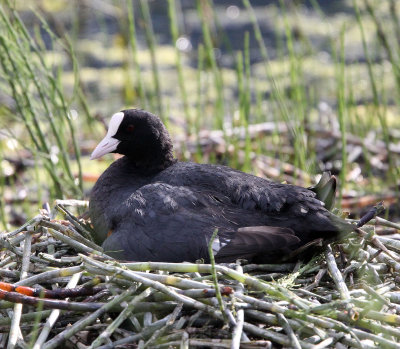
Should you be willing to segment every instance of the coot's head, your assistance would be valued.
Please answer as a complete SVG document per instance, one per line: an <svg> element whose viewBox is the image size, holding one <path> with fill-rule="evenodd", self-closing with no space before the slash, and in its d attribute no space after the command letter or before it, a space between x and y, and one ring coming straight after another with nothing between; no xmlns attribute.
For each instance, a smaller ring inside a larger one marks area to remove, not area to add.
<svg viewBox="0 0 400 349"><path fill-rule="evenodd" d="M125 155L138 167L152 167L161 169L169 166L173 161L173 148L171 140L165 127L159 118L155 115L143 110L132 109L123 110L113 115L110 121L107 134L101 142L97 146L91 155L91 159L96 159L108 153L117 153Z"/></svg>

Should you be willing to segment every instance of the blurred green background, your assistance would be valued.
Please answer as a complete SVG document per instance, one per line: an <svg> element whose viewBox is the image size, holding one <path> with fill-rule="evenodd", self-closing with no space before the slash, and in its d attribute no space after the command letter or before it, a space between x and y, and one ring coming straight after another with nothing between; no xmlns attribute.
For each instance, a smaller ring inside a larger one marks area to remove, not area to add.
<svg viewBox="0 0 400 349"><path fill-rule="evenodd" d="M354 213L384 198L390 209L387 214L398 216L400 133L399 101L400 91L400 6L396 0L284 1L137 0L133 1L71 0L1 1L0 10L0 165L1 223L4 228L20 224L36 213L41 203L59 198L86 199L96 177L114 160L111 155L100 161L89 161L89 154L104 135L109 118L115 112L128 107L142 108L157 114L163 119L173 136L179 159L201 162L218 162L271 179L309 186L323 170L329 170L340 179L340 192L337 206Z"/></svg>

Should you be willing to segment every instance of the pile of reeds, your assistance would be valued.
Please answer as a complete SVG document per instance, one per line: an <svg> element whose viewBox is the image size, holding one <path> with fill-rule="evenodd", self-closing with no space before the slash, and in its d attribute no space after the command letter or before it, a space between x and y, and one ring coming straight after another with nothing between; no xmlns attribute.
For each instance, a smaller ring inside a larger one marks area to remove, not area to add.
<svg viewBox="0 0 400 349"><path fill-rule="evenodd" d="M104 254L101 247L92 242L86 222L75 217L65 206L85 205L85 201L58 201L53 211L45 210L15 231L2 233L0 237L1 253L0 264L1 284L0 347L43 348L174 348L204 347L237 348L276 347L305 348L398 348L400 344L400 292L397 286L400 268L400 240L375 235L375 225L384 225L399 230L400 226L377 217L362 228L365 234L352 234L339 244L328 246L325 252L306 264L254 265L241 261L228 265L213 264L140 262L121 263ZM51 219L57 215L65 220Z"/></svg>

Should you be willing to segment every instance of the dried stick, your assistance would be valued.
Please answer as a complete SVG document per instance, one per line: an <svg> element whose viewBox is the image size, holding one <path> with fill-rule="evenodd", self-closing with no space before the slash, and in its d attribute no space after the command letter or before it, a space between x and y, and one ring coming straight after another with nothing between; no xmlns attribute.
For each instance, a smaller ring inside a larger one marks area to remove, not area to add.
<svg viewBox="0 0 400 349"><path fill-rule="evenodd" d="M276 315L278 322L283 328L286 333L287 334L290 341L290 347L296 349L301 349L301 345L300 345L299 341L294 333L292 328L287 320L283 314L279 313L276 314Z"/></svg>
<svg viewBox="0 0 400 349"><path fill-rule="evenodd" d="M151 280L137 273L130 271L117 267L108 265L104 263L97 261L85 256L81 255L84 260L85 264L87 263L111 274L117 273L123 277L136 282L140 282L145 285L156 289L166 294L171 297L178 302L182 302L183 304L206 312L219 319L223 319L222 315L220 311L216 311L213 307L206 305L200 302L186 296L178 294L170 288L159 282Z"/></svg>
<svg viewBox="0 0 400 349"><path fill-rule="evenodd" d="M144 345L143 347L144 349L149 347L149 346L153 347L153 345L152 345L156 340L158 338L164 334L167 331L171 329L177 317L180 313L182 309L183 305L183 303L179 303L172 313L171 312L170 317L165 325L161 328L155 331L152 335Z"/></svg>
<svg viewBox="0 0 400 349"><path fill-rule="evenodd" d="M333 255L332 249L329 244L326 249L325 254L327 265L332 278L334 281L337 287L339 292L342 299L346 300L350 299L350 295L346 284L345 283L341 273L338 268L336 263L335 258Z"/></svg>
<svg viewBox="0 0 400 349"><path fill-rule="evenodd" d="M233 330L232 336L232 340L231 349L240 349L240 346L242 337L243 337L248 340L247 336L243 333L244 315L244 310L242 309L238 309L237 311L236 324ZM237 288L236 294L243 294L243 292L244 288L242 283L238 283ZM239 263L238 262L236 269L239 273L243 273L243 269Z"/></svg>
<svg viewBox="0 0 400 349"><path fill-rule="evenodd" d="M144 328L142 332L139 333L119 340L109 344L107 344L97 348L98 349L112 349L119 345L134 343L140 339L147 338L148 338L157 330L163 327L167 323L171 316L171 314L164 318L155 322Z"/></svg>
<svg viewBox="0 0 400 349"><path fill-rule="evenodd" d="M111 301L105 304L99 309L85 317L84 317L79 320L74 324L63 331L47 342L43 345L43 349L50 349L59 347L63 342L71 337L78 332L86 328L90 324L96 321L96 319L105 313L110 310L116 305L122 302L136 291L136 286L133 286L127 290L118 296L117 296Z"/></svg>
<svg viewBox="0 0 400 349"><path fill-rule="evenodd" d="M22 334L19 326L21 318L23 304L17 303L14 307L14 312L11 325L8 344L6 349L10 349L14 348L17 342L18 338L22 338ZM25 279L27 275L29 269L32 239L32 235L30 231L27 231L25 235L22 263L21 272L21 279Z"/></svg>
<svg viewBox="0 0 400 349"><path fill-rule="evenodd" d="M216 294L216 298L217 298L220 310L223 316L225 321L227 321L227 318L225 312L225 306L223 302L218 282L217 271L216 273L214 253L212 247L214 240L217 238L218 234L218 229L216 229L213 233L210 239L208 246L208 251L211 264L211 273Z"/></svg>
<svg viewBox="0 0 400 349"><path fill-rule="evenodd" d="M73 224L76 229L89 241L93 242L93 238L90 232L85 229L80 223L78 219L65 208L63 204L60 203L56 204L55 209L62 213L66 217L69 222ZM96 244L90 246L96 249L98 248L94 247ZM99 246L98 246L98 247L102 248Z"/></svg>
<svg viewBox="0 0 400 349"><path fill-rule="evenodd" d="M96 255L100 256L106 259L113 260L113 258L100 251L94 249L90 247L85 245L82 243L72 239L68 236L52 228L42 228L47 230L52 236L61 241L69 245L79 252ZM43 221L43 225L49 225L50 222ZM68 231L68 229L67 228L62 226L66 230L64 231Z"/></svg>
<svg viewBox="0 0 400 349"><path fill-rule="evenodd" d="M38 284L44 281L51 280L58 277L68 277L80 272L84 268L81 266L72 266L74 267L61 268L54 270L47 271L39 274L34 275L18 282L14 283L14 286L28 286L36 284Z"/></svg>
<svg viewBox="0 0 400 349"><path fill-rule="evenodd" d="M33 347L33 349L40 349L46 340L51 330L55 324L61 312L59 309L54 309L51 313L44 326ZM66 288L74 288L78 283L82 273L81 272L73 275L67 285Z"/></svg>
<svg viewBox="0 0 400 349"><path fill-rule="evenodd" d="M307 309L312 303L299 297L287 289L279 285L266 283L258 279L247 274L240 273L230 268L220 265L215 265L217 271L256 290L265 292L269 295L278 299L285 300L293 303L300 308ZM158 270L178 272L188 272L211 273L211 266L207 264L179 263L142 262L136 263L123 263L122 266L125 266L132 270L140 270L144 271L149 270Z"/></svg>
<svg viewBox="0 0 400 349"><path fill-rule="evenodd" d="M113 322L94 340L92 344L89 348L91 349L99 347L106 339L110 337L115 330L119 327L121 323L127 319L131 314L135 306L144 299L151 295L153 291L149 288L148 288L139 295L134 297L123 310Z"/></svg>

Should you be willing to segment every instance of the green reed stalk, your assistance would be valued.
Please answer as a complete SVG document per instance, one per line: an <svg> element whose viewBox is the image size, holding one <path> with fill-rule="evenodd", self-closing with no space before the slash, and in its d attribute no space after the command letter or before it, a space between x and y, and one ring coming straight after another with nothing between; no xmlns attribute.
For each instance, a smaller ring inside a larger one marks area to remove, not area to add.
<svg viewBox="0 0 400 349"><path fill-rule="evenodd" d="M241 51L238 51L236 60L237 62L236 66L237 80L238 91L239 103L238 110L239 108L239 123L237 123L235 119L235 114L232 120L232 128L240 126L246 128L246 134L248 129L247 125L247 121L244 114L245 92L244 80L243 63L243 55ZM240 134L238 135L232 134L230 141L233 145L236 150L233 157L233 167L238 169L239 165ZM236 113L235 109L232 113Z"/></svg>
<svg viewBox="0 0 400 349"><path fill-rule="evenodd" d="M161 90L160 75L157 61L156 56L156 44L149 7L147 0L140 0L141 12L143 17L144 23L145 36L146 40L150 53L152 70L152 74L155 93L156 103L155 103L159 116L164 120L166 119L166 115L164 115L163 96Z"/></svg>
<svg viewBox="0 0 400 349"><path fill-rule="evenodd" d="M36 115L32 106L30 97L26 89L26 85L22 80L19 71L20 66L17 69L15 57L10 57L10 52L16 52L17 50L14 46L2 36L0 36L0 63L5 73L5 77L11 89L13 98L15 99L17 109L27 129L31 139L36 148L43 155L44 164L54 183L57 195L62 196L61 184L57 175L55 166L48 155L50 152L41 129ZM0 7L0 13L2 12Z"/></svg>
<svg viewBox="0 0 400 349"><path fill-rule="evenodd" d="M176 16L176 5L175 0L168 0L168 11L170 22L170 28L173 44L175 51L176 67L178 75L178 81L181 94L183 100L183 104L186 121L191 125L191 116L189 106L188 96L187 94L184 75L182 61L181 52L177 46L177 42L179 37L179 33L178 22Z"/></svg>
<svg viewBox="0 0 400 349"><path fill-rule="evenodd" d="M61 69L55 75L44 59L44 52L39 45L31 36L18 15L9 4L8 13L0 6L0 14L4 35L0 35L0 64L5 74L5 80L8 84L9 92L15 101L17 110L16 117L23 121L34 147L32 151L37 151L43 161L43 165L52 179L56 196L62 198L64 193L70 193L82 195L83 191L82 184L82 170L80 164L80 151L76 141L74 126L69 114L69 106L65 99L60 79ZM71 137L78 168L78 175L79 183L77 184L71 169L66 136ZM52 152L52 140L56 144L59 152L58 156L60 161L55 161ZM43 28L54 38L55 36L44 21L38 16ZM63 46L65 50L72 48Z"/></svg>
<svg viewBox="0 0 400 349"><path fill-rule="evenodd" d="M271 69L269 62L269 58L267 49L265 45L261 31L253 8L251 5L249 0L242 0L245 7L249 12L251 22L252 22L255 37L257 41L260 51L262 57L264 61L264 66L267 78L270 83L271 87L271 96L273 101L276 102L280 115L287 125L288 128L296 141L295 141L298 146L295 150L297 154L301 154L300 159L305 159L305 149L304 142L302 142L302 137L305 135L299 131L298 127L294 126L291 120L290 114L282 95L281 89L278 84ZM302 160L303 165L306 161Z"/></svg>
<svg viewBox="0 0 400 349"><path fill-rule="evenodd" d="M127 9L129 28L129 39L134 69L135 74L137 83L138 93L139 98L144 108L148 107L148 103L142 77L141 68L138 59L138 53L136 37L134 10L133 2L128 0L127 2Z"/></svg>
<svg viewBox="0 0 400 349"><path fill-rule="evenodd" d="M251 104L251 77L250 54L250 42L249 33L246 30L244 40L244 89L245 87L242 103L242 108L243 117L245 121L246 133L245 146L245 150L244 171L251 171L251 158L252 143L249 134L248 130L248 126L250 122Z"/></svg>
<svg viewBox="0 0 400 349"><path fill-rule="evenodd" d="M205 8L209 10L212 8L208 0L202 1L197 0L197 8L202 24L202 31L204 39L205 54L208 62L211 66L214 78L214 82L217 96L216 101L214 119L214 127L221 129L223 128L224 112L225 108L224 106L223 85L223 81L222 74L217 65L214 52L214 48L212 43L211 36L207 14Z"/></svg>
<svg viewBox="0 0 400 349"><path fill-rule="evenodd" d="M398 1L396 0L390 0L389 2L390 6L390 10L389 11L393 25L396 35L397 38L400 38L400 23L398 15Z"/></svg>
<svg viewBox="0 0 400 349"><path fill-rule="evenodd" d="M59 79L54 78L50 71L52 69L46 66L43 57L45 53L36 49L40 61L47 73L47 78L51 86L50 93L54 93L50 101L57 101L61 104L61 108L54 108L53 102L53 112L55 121L62 127L65 120L68 126L69 133L71 134L72 143L78 169L78 186L79 190L76 190L76 184L73 177L70 177L72 186L70 186L71 191L79 195L83 195L83 177L80 148L77 142L77 138L75 134L75 126L71 119L69 110L74 96L77 96L80 103L83 109L87 124L91 125L93 121L86 99L84 95L81 81L79 76L79 72L77 58L71 42L67 35L62 36L63 43L61 45L71 60L74 77L74 87L71 100L67 103L63 89L61 78L62 71L59 67ZM70 160L66 148L66 142L60 135L62 134L58 128L52 127L53 132L63 156L63 163L67 168L67 172L71 173L70 166ZM40 19L43 28L50 36L55 43L60 40L49 27L45 19L39 13L35 12L36 16ZM35 46L35 42L31 39L27 30L24 24L16 11L13 12L22 29L26 40L30 41L32 46ZM40 38L39 32L36 37ZM60 146L62 141L63 147ZM49 118L52 118L49 113Z"/></svg>
<svg viewBox="0 0 400 349"><path fill-rule="evenodd" d="M342 185L339 185L339 194L338 201L339 207L342 199L343 190L346 185L346 181L347 169L348 165L347 162L347 158L346 121L348 118L346 107L346 98L345 93L346 89L345 82L344 39L345 31L345 26L343 26L340 33L339 50L339 58L336 54L336 50L333 46L333 52L336 59L336 68L337 90L338 112L338 118L341 135L341 150L342 164L340 173L339 177Z"/></svg>
<svg viewBox="0 0 400 349"><path fill-rule="evenodd" d="M399 46L397 45L393 48L383 28L381 20L377 16L373 7L368 0L363 0L367 11L372 19L374 23L379 41L383 47L392 66L398 95L400 96L400 65L398 59L398 54L396 57L393 51L396 47L399 52ZM392 13L392 20L395 15L397 14ZM395 22L397 28L398 22Z"/></svg>
<svg viewBox="0 0 400 349"><path fill-rule="evenodd" d="M302 170L309 170L306 165L307 153L306 145L305 141L306 137L305 127L306 119L306 108L307 98L303 86L304 77L302 73L302 64L301 59L295 51L292 31L288 20L285 5L282 0L280 1L283 14L285 29L285 33L287 41L287 47L289 55L291 89L292 93L291 97L294 101L295 109L293 111L295 123L293 126L295 138L294 136L295 165Z"/></svg>
<svg viewBox="0 0 400 349"><path fill-rule="evenodd" d="M360 12L356 1L353 0L353 4L355 11L357 22L360 30L363 48L367 63L368 73L373 95L373 103L381 126L385 144L386 148L389 166L389 176L392 182L396 183L397 174L400 169L396 169L393 158L390 148L390 137L386 117L382 112L381 109L378 91L376 84L375 78L372 67L372 63L369 51L367 45L365 35L364 27L361 18Z"/></svg>
<svg viewBox="0 0 400 349"><path fill-rule="evenodd" d="M204 83L203 85L204 75L203 71L204 67L204 46L201 44L199 44L198 49L198 62L196 78L197 89L196 92L196 109L194 127L194 131L196 136L197 146L196 156L200 159L202 158L202 150L200 145L200 141L199 134L201 126L201 121L204 114Z"/></svg>
<svg viewBox="0 0 400 349"><path fill-rule="evenodd" d="M8 228L8 223L6 217L5 203L4 196L6 181L6 176L1 174L0 179L0 197L3 198L2 202L0 204L0 218L3 229L7 230L9 227ZM0 142L0 164L1 164L4 158L3 142Z"/></svg>
<svg viewBox="0 0 400 349"><path fill-rule="evenodd" d="M249 49L249 35L247 31L245 34L244 46L244 59L242 52L237 52L237 66L236 70L237 74L239 102L239 114L240 126L244 127L245 131L245 156L242 168L242 170L247 171L251 170L250 156L251 150L251 140L248 131L250 108L250 82ZM239 149L239 145L236 138L235 140L237 149ZM236 153L236 166L238 166L237 151ZM231 125L234 126L239 126L237 125Z"/></svg>
<svg viewBox="0 0 400 349"><path fill-rule="evenodd" d="M215 229L210 239L208 246L208 251L210 260L211 268L211 273L216 294L216 296L219 306L220 310L225 321L226 322L228 321L227 320L225 312L225 305L222 299L222 297L219 286L217 273L215 261L213 248L212 247L213 243L218 237L218 229Z"/></svg>
<svg viewBox="0 0 400 349"><path fill-rule="evenodd" d="M48 88L43 81L39 80L38 75L35 70L39 66L30 64L27 59L24 50L25 48L19 45L21 52L21 56L26 66L38 92L45 111L44 115L49 123L57 144L62 156L62 162L70 180L70 191L82 196L83 190L82 170L80 158L80 149L77 143L76 139L74 126L69 115L69 106L66 101L64 95L61 80L54 77L51 73L51 68L49 68L43 58L44 54L39 48L29 34L24 24L16 11L13 9L13 14L21 32L29 46L33 47L37 57L39 60L51 88ZM79 190L76 190L76 186L72 172L70 168L70 162L66 147L66 141L61 135L65 134L61 129L65 120L66 121L70 132L78 169ZM72 61L75 80L74 87L74 92L81 89L76 86L79 84L78 70L76 58L71 44L67 36L65 35L63 47ZM56 43L59 40L49 27L46 21L41 17L39 13L35 13L41 22L43 28ZM81 104L86 106L86 113L87 121L91 119L84 97L81 97ZM50 94L50 104L47 103L46 92ZM14 34L14 39L18 38Z"/></svg>

